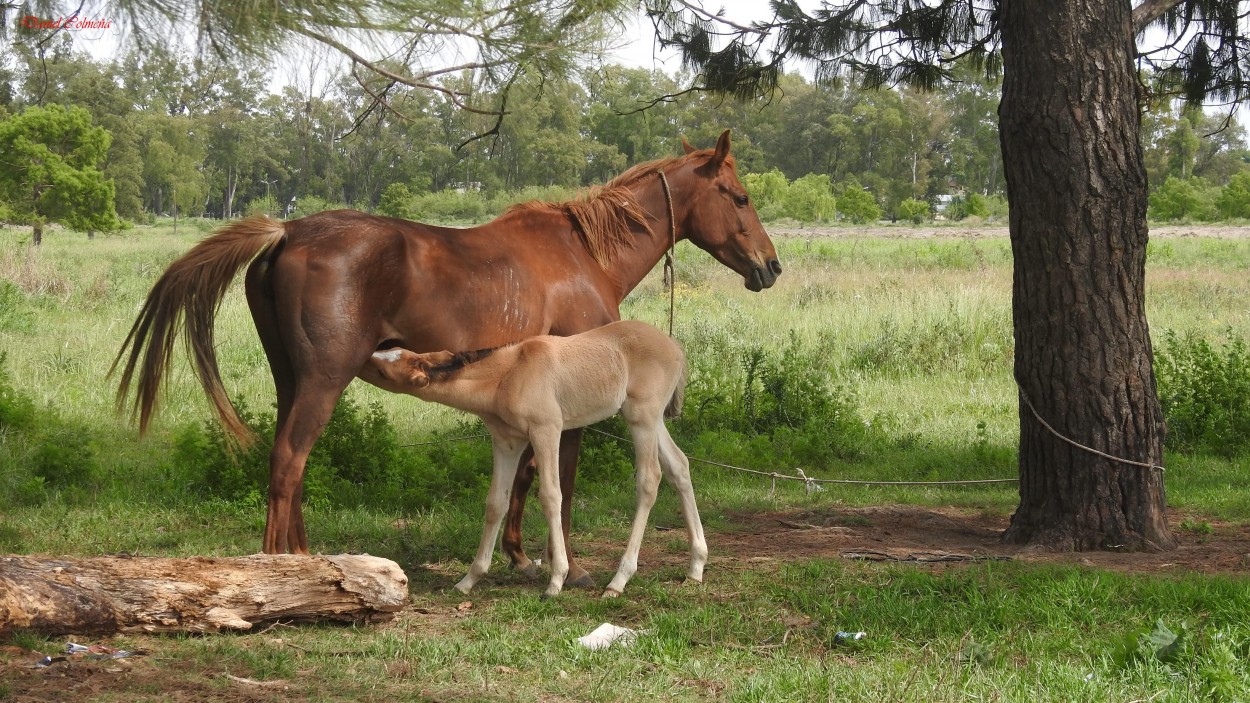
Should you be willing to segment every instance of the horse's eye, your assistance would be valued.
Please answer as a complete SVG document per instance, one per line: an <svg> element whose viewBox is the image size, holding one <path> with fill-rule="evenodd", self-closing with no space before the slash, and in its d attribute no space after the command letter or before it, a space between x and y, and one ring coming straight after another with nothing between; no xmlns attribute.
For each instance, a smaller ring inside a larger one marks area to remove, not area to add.
<svg viewBox="0 0 1250 703"><path fill-rule="evenodd" d="M745 207L748 203L748 196L744 194L735 197L735 201L738 207Z"/></svg>

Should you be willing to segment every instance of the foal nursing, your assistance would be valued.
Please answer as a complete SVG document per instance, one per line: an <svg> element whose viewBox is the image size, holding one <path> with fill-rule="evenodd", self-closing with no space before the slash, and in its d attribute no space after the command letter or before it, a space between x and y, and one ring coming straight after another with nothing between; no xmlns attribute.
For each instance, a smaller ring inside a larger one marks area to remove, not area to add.
<svg viewBox="0 0 1250 703"><path fill-rule="evenodd" d="M492 434L494 470L487 498L485 524L479 547L468 573L455 587L466 594L488 569L521 453L529 443L533 447L539 480L541 504L550 527L551 579L545 594L558 595L569 569L561 528L561 492L557 470L561 431L586 426L621 412L634 441L638 503L628 543L617 572L602 596L618 596L634 572L649 513L656 499L661 469L677 490L690 541L689 581L700 582L708 554L690 479L688 461L669 435L663 420L680 412L686 373L685 357L679 345L654 327L641 322L620 321L570 337L540 336L493 350L461 353L439 352L420 354L398 348L375 352L360 377L387 390L409 394L479 415Z"/></svg>

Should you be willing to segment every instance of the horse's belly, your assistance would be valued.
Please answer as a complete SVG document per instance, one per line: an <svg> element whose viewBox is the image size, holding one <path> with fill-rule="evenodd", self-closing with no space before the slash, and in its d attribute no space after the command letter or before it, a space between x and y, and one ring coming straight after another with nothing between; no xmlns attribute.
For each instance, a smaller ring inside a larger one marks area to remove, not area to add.
<svg viewBox="0 0 1250 703"><path fill-rule="evenodd" d="M605 396L601 395L585 398L583 402L566 402L563 407L563 425L565 429L570 429L584 427L608 418L614 415L619 411L625 400L625 392L623 388L619 393Z"/></svg>

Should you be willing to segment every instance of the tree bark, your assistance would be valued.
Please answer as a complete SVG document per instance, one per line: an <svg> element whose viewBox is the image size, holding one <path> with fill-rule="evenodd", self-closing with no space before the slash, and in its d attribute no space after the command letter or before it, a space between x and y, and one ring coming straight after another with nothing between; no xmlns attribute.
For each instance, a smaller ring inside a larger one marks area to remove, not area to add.
<svg viewBox="0 0 1250 703"><path fill-rule="evenodd" d="M407 603L407 577L393 561L365 555L309 556L282 555L256 555L237 558L183 558L99 557L86 559L15 557L0 557L0 635L22 628L50 634L106 634L118 632L201 632L250 629L255 623L276 620L332 620L356 622L386 620Z"/></svg>
<svg viewBox="0 0 1250 703"><path fill-rule="evenodd" d="M1020 504L1003 539L1061 550L1167 550L1177 545L1166 524L1162 470L1162 447L1163 423L1157 395L1144 302L1145 279L1147 183L1139 137L1139 114L1130 3L1123 0L1002 0L1001 15L1004 80L1000 109L1000 135L1010 209L1010 231L1014 259L1013 312L1020 411ZM1144 467L1108 459L1058 438L1055 432L1091 449L1149 466ZM1038 415L1056 431L1045 429Z"/></svg>
<svg viewBox="0 0 1250 703"><path fill-rule="evenodd" d="M36 220L33 225L33 231L32 242L33 246L40 246L42 242L43 228L43 223L38 220Z"/></svg>

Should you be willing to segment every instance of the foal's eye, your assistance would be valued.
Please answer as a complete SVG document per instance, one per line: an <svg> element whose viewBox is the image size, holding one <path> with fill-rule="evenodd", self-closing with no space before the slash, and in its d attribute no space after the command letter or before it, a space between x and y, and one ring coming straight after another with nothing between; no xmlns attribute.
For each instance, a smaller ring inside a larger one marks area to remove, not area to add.
<svg viewBox="0 0 1250 703"><path fill-rule="evenodd" d="M744 194L742 195L737 195L734 199L737 206L741 207L745 207L748 203L748 196Z"/></svg>

